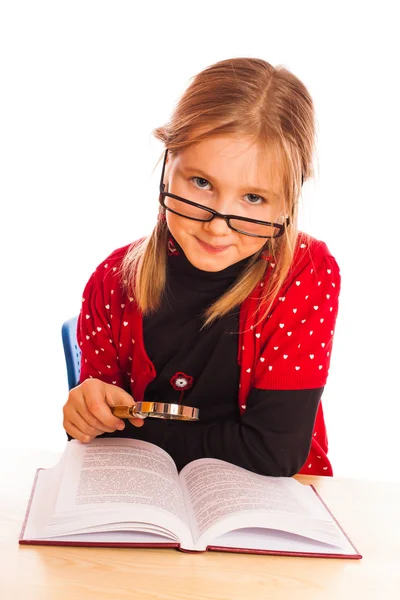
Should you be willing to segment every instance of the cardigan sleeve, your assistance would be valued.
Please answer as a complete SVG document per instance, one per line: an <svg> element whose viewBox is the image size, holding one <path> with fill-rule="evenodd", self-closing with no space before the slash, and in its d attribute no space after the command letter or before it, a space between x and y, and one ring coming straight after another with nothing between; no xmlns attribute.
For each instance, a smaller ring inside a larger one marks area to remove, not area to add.
<svg viewBox="0 0 400 600"><path fill-rule="evenodd" d="M99 265L89 279L84 289L81 308L77 325L77 338L81 353L81 364L80 383L89 378L98 378L107 383L114 384L124 388L124 378L119 359L119 353L116 346L118 338L117 333L121 326L121 313L120 304L123 299L118 276L118 264L121 252L117 250Z"/></svg>
<svg viewBox="0 0 400 600"><path fill-rule="evenodd" d="M255 352L256 361L253 387L264 389L302 389L319 388L326 384L330 363L335 325L337 317L340 287L340 272L334 256L324 252L317 260L307 260L305 265L294 273L288 286L281 291L274 309L266 320L259 335L260 339L259 350Z"/></svg>

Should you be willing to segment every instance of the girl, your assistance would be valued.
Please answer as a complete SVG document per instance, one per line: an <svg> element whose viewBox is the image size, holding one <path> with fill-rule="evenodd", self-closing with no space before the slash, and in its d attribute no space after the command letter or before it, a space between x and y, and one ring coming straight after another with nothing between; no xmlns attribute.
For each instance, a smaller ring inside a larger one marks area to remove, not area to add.
<svg viewBox="0 0 400 600"><path fill-rule="evenodd" d="M160 184L159 219L151 235L113 252L99 265L85 286L77 333L82 353L81 384L71 391L64 407L64 427L69 435L85 443L100 435L135 437L161 446L173 457L179 469L192 460L203 457L219 458L264 475L291 476L297 473L333 475L327 455L327 441L321 398L327 379L338 307L340 277L338 265L325 244L297 230L297 212L302 183L311 176L315 136L314 108L311 97L302 82L282 66L276 68L260 59L236 58L215 63L196 76L180 99L169 123L153 132L166 148ZM199 408L199 422L130 419L124 422L113 415L109 407L120 404L131 406L142 400L182 403Z"/></svg>

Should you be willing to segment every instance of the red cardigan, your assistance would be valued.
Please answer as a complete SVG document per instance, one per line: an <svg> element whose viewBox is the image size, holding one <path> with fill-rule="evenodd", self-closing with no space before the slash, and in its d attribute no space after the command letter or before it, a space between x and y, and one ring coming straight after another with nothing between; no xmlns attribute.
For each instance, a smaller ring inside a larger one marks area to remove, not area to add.
<svg viewBox="0 0 400 600"><path fill-rule="evenodd" d="M336 261L324 243L300 232L291 268L282 288L272 307L269 317L257 325L255 317L266 282L273 272L275 264L269 265L264 279L240 306L240 330L238 344L238 362L240 369L238 400L241 414L246 408L246 400L252 388L271 390L310 389L325 386L329 369L340 287L340 272ZM144 348L142 316L133 298L125 294L119 274L119 267L129 245L116 250L97 267L85 287L77 329L78 340L82 353L81 382L92 376L130 390L136 401L142 400L147 386L157 374ZM328 444L321 402L317 412L309 456L300 473L319 475L332 475L332 469L327 456Z"/></svg>

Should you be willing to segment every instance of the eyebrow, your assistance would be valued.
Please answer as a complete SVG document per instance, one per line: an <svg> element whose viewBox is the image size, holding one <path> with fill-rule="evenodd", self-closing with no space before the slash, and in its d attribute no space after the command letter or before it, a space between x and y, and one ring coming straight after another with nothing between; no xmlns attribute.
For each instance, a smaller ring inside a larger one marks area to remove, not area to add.
<svg viewBox="0 0 400 600"><path fill-rule="evenodd" d="M182 172L195 172L200 176L208 180L212 180L213 178L199 168L187 165L187 166L182 165L177 169ZM274 192L270 190L266 190L262 188L257 188L259 187L249 185L245 188L253 191L248 193L252 193L261 194L278 199L281 197Z"/></svg>

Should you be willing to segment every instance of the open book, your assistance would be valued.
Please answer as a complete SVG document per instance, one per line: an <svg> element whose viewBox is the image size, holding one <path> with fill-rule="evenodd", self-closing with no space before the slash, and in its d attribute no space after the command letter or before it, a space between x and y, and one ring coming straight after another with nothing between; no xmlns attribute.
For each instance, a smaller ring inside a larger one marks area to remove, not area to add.
<svg viewBox="0 0 400 600"><path fill-rule="evenodd" d="M52 468L37 471L20 538L20 544L29 544L164 547L175 547L184 551L200 551L211 550L309 556L362 558L324 504L312 486L304 485L292 478L278 478L259 475L218 459L198 459L187 465L178 473L174 461L164 450L152 444L138 440L121 438L100 438L86 445L74 440L69 442L58 464Z"/></svg>

